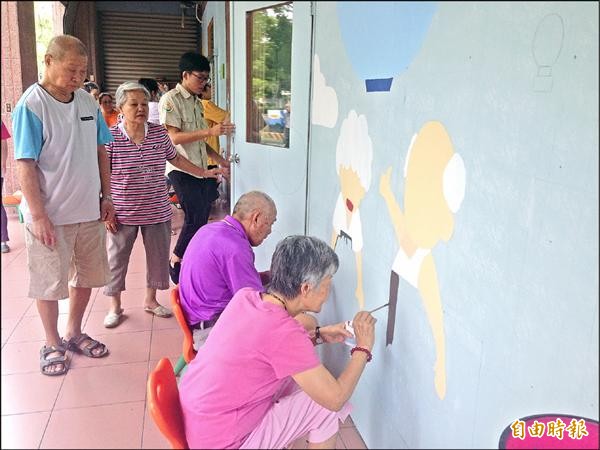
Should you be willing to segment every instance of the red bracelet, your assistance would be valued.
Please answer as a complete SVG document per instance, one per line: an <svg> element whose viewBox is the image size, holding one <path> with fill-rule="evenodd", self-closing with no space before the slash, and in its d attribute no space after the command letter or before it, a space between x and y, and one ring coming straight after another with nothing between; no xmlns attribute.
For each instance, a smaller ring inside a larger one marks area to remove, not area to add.
<svg viewBox="0 0 600 450"><path fill-rule="evenodd" d="M362 347L357 346L353 348L352 348L350 352L352 357L352 355L355 351L359 351L363 352L367 354L367 362L369 362L372 360L372 356L371 352L367 349Z"/></svg>

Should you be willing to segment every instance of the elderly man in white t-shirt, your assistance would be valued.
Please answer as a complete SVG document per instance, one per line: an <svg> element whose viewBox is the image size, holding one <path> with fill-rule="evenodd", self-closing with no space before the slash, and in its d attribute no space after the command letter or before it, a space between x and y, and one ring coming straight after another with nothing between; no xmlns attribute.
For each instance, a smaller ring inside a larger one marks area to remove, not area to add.
<svg viewBox="0 0 600 450"><path fill-rule="evenodd" d="M108 354L107 346L81 332L82 318L90 297L91 288L103 286L107 282L108 268L105 240L106 232L101 220L113 220L114 212L110 190L109 163L104 145L112 139L96 101L81 88L87 73L87 50L80 40L71 36L55 36L50 42L44 58L45 72L42 81L29 87L18 102L13 113L13 134L19 179L24 198L22 209L26 227L25 238L28 255L30 280L29 297L34 298L45 330L46 342L40 351L40 370L42 374L54 376L66 373L69 365L65 354L68 349L92 358L104 357ZM67 297L70 301L68 321L64 341L57 330L58 300Z"/></svg>

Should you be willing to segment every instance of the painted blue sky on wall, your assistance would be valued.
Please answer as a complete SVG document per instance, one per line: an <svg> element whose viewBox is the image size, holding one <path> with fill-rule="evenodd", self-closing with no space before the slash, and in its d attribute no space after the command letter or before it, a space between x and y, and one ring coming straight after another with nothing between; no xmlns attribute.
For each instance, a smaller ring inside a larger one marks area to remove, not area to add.
<svg viewBox="0 0 600 450"><path fill-rule="evenodd" d="M345 48L355 71L360 78L364 79L367 92L389 91L394 77L407 69L419 50L426 36L437 6L435 2L343 2L337 2L337 15Z"/></svg>

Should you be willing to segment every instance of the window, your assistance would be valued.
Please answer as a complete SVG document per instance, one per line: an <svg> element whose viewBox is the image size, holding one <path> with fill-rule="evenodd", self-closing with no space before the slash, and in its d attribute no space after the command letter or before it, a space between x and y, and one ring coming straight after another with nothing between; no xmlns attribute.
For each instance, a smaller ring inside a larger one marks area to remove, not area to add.
<svg viewBox="0 0 600 450"><path fill-rule="evenodd" d="M291 2L247 13L247 87L247 133L246 140L250 142L285 148L289 148L291 100L291 59L293 6Z"/></svg>

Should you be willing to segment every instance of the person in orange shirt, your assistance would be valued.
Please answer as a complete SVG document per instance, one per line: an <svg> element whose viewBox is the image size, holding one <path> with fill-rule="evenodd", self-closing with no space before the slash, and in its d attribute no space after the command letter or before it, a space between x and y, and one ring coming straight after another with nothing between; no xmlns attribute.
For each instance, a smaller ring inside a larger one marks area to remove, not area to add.
<svg viewBox="0 0 600 450"><path fill-rule="evenodd" d="M201 100L204 111L204 117L209 127L212 127L218 123L229 121L229 115L228 111L222 109L213 102L212 101L212 85L207 83L204 88L201 95ZM211 136L206 139L206 144L210 146L216 153L220 154L220 144L218 136ZM217 163L209 156L208 161L208 169L212 166L216 167Z"/></svg>
<svg viewBox="0 0 600 450"><path fill-rule="evenodd" d="M107 92L104 92L99 95L99 100L101 111L106 123L109 128L117 124L118 122L119 111L113 107L113 98L111 94Z"/></svg>
<svg viewBox="0 0 600 450"><path fill-rule="evenodd" d="M212 88L211 84L207 83L201 94L201 101L204 111L204 118L210 128L218 123L229 122L229 112L216 105L212 100ZM206 141L206 145L212 148L217 154L221 154L219 136L209 136ZM207 162L208 164L208 169L217 168L218 164L209 154ZM216 182L218 187L220 183L220 178L217 178ZM222 155L225 159L227 157Z"/></svg>

